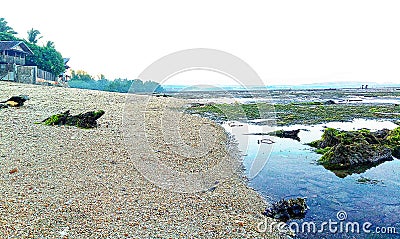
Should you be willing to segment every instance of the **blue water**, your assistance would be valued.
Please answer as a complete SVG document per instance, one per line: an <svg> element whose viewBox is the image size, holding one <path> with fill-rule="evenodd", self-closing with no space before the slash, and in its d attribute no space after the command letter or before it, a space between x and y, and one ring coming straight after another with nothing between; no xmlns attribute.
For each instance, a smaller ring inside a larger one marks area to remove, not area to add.
<svg viewBox="0 0 400 239"><path fill-rule="evenodd" d="M323 223L331 221L339 223L357 222L360 226L359 231L346 233L345 228L340 232L333 233L326 227L321 232L309 233L305 230L298 230L297 237L302 238L400 238L400 234L384 234L373 233L377 227L386 227L378 230L393 230L392 226L400 233L400 160L396 159L369 169L363 173L349 175L343 178L338 177L332 172L315 163L322 156L315 153L306 143L319 139L323 132L323 126L333 127L347 130L363 128L374 130L385 128L393 129L398 126L390 122L381 122L370 120L357 120L349 123L329 123L324 125L283 127L286 129L304 129L299 134L301 142L290 139L283 139L271 136L245 135L244 132L251 133L261 133L272 129L259 126L245 124L243 127L231 127L225 123L224 127L236 137L244 154L244 164L248 173L251 169L256 157L269 157L261 171L250 181L250 185L263 195L267 201L277 201L283 198L306 197L309 209L304 219L289 222L296 223L301 226L303 222L314 222L318 231ZM357 181L361 176L380 181L376 184L362 184ZM258 144L257 139L272 139L274 144L268 145ZM344 220L339 220L336 214L340 211L344 211L348 217ZM365 233L362 227L365 223L372 223L368 229L372 232Z"/></svg>

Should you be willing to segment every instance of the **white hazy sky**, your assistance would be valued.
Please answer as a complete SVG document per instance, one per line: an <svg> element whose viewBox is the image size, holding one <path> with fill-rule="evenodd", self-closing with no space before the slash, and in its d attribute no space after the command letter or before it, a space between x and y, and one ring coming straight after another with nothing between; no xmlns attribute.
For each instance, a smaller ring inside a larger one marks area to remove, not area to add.
<svg viewBox="0 0 400 239"><path fill-rule="evenodd" d="M227 0L179 1L175 0L163 1L148 0L144 1L81 1L20 0L18 1L2 1L0 8L1 14L21 37L26 37L26 32L31 28L40 30L43 36L43 42L50 40L55 42L56 47L64 57L71 57L70 66L76 70L81 68L93 75L104 73L109 80L117 77L134 79L149 65L161 57L176 51L192 48L213 48L231 53L246 61L260 76L268 84L292 84L336 81L385 82L400 83L400 1L354 1L350 0L320 1L239 1Z"/></svg>

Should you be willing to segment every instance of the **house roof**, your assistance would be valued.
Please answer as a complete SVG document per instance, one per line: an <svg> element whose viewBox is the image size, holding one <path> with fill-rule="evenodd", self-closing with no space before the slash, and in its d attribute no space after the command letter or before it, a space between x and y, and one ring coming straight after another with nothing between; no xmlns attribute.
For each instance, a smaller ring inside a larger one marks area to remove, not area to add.
<svg viewBox="0 0 400 239"><path fill-rule="evenodd" d="M8 50L10 51L12 50L21 52L25 53L29 55L33 55L33 53L26 44L22 41L0 41L0 51Z"/></svg>
<svg viewBox="0 0 400 239"><path fill-rule="evenodd" d="M65 69L69 69L70 67L66 64L69 62L70 58L63 58L64 64Z"/></svg>

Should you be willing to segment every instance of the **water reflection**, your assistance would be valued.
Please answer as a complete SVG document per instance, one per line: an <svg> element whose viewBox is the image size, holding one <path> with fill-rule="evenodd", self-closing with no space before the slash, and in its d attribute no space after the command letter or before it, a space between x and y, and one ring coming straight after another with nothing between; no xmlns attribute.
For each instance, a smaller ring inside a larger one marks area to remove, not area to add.
<svg viewBox="0 0 400 239"><path fill-rule="evenodd" d="M222 124L228 132L234 134L244 155L244 165L248 171L256 157L269 157L262 169L250 182L250 186L257 190L269 201L277 201L283 198L300 197L306 197L310 209L305 218L298 222L307 221L322 222L336 218L336 213L341 210L345 210L348 214L348 220L362 223L366 221L372 223L373 227L386 226L393 226L400 230L400 216L398 212L400 208L400 189L400 160L389 161L368 169L366 168L344 178L340 177L342 172L331 172L315 162L322 156L315 153L310 147L304 144L320 138L325 127L330 127L345 130L355 130L363 128L367 128L373 131L384 128L393 129L399 125L386 121L379 121L358 119L351 122L334 122L311 126L296 125L276 128L247 124L242 127L231 128L228 124ZM290 130L301 129L299 133L300 141L264 135L278 129ZM366 235L341 235L301 234L300 238L366 238ZM379 184L363 184L356 181L362 177L379 181ZM257 144L257 140L269 139L276 143L270 144ZM246 142L246 147L242 147L241 142ZM396 238L392 236L387 238Z"/></svg>

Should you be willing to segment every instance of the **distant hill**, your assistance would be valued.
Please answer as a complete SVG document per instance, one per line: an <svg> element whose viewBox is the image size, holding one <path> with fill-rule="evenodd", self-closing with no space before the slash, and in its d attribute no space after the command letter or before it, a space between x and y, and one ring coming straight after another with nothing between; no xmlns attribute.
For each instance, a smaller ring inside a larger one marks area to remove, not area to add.
<svg viewBox="0 0 400 239"><path fill-rule="evenodd" d="M216 86L201 86L179 85L161 85L167 91L200 91L204 91L239 90L268 90L291 89L295 90L316 89L332 89L355 88L361 88L362 85L368 85L368 88L400 87L400 83L397 84L393 83L385 83L367 82L363 83L359 82L328 82L324 83L303 84L295 85L277 85L255 86L250 86L246 88L244 87L232 85Z"/></svg>

